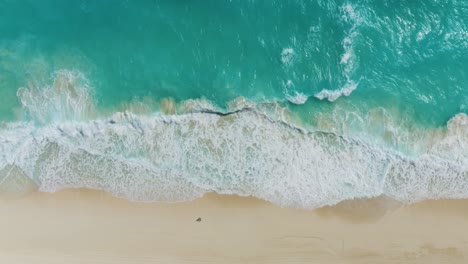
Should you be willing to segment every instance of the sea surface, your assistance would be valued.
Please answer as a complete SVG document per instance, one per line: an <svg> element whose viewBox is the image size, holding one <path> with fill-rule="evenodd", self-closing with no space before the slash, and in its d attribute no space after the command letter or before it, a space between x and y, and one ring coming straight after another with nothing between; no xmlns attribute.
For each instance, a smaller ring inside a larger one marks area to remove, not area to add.
<svg viewBox="0 0 468 264"><path fill-rule="evenodd" d="M376 0L354 1L322 0L100 0L0 0L0 195L15 196L35 191L53 192L66 188L87 188L103 190L133 201L189 201L209 192L258 197L286 207L315 208L351 199L384 196L407 203L440 198L468 198L468 0L416 0L410 1Z"/></svg>

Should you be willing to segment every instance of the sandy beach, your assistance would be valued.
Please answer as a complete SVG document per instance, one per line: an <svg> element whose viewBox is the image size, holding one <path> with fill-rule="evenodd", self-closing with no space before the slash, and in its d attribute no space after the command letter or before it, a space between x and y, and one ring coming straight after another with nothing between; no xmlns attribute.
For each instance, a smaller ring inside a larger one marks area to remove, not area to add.
<svg viewBox="0 0 468 264"><path fill-rule="evenodd" d="M468 200L450 200L428 201L412 205L402 205L384 198L346 202L335 206L316 210L304 210L280 208L267 202L252 198L211 194L191 202L170 204L166 203L134 203L112 197L102 192L83 190L68 190L53 194L35 193L19 199L4 199L0 201L0 263L18 264L95 263L327 263L466 263L468 256Z"/></svg>

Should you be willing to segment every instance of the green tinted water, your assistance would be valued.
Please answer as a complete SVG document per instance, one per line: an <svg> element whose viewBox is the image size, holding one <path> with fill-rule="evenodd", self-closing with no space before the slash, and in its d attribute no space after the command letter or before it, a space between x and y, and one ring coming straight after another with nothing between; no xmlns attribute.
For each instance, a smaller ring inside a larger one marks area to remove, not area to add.
<svg viewBox="0 0 468 264"><path fill-rule="evenodd" d="M290 107L307 121L318 112L330 110L342 101L364 111L378 107L399 110L417 122L431 126L440 126L457 113L468 111L468 3L464 1L414 1L402 3L398 1L184 1L95 1L73 0L15 1L1 0L0 6L0 117L4 120L14 119L15 108L19 107L16 91L21 86L39 86L50 83L53 72L62 69L73 69L81 72L91 81L99 107L112 108L136 98L150 97L156 99L171 97L178 101L194 98L205 98L221 107L240 95L256 102L277 100L301 103L297 95L310 97L305 105ZM334 103L314 98L323 90L342 91L335 96L329 97ZM338 96L348 91L350 97Z"/></svg>

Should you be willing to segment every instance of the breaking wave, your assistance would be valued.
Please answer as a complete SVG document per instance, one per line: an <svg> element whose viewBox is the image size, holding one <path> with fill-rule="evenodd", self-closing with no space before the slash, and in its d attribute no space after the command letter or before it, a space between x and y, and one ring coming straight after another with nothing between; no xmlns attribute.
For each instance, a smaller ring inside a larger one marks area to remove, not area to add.
<svg viewBox="0 0 468 264"><path fill-rule="evenodd" d="M171 202L192 200L209 192L258 197L286 207L313 208L335 204L343 200L384 195L409 203L426 199L451 198L468 198L468 115L458 114L449 121L447 127L435 133L429 132L431 142L414 155L409 155L396 149L344 133L312 131L300 127L257 104L248 104L244 101L234 103L237 109L222 113L207 102L190 100L175 107L174 101L166 100L161 106L172 109L168 115L160 113L136 114L126 111L109 115L96 113L96 107L88 84L79 74L63 71L58 73L52 86L43 88L21 88L17 93L29 120L0 124L0 193L22 193L36 188L40 191L51 192L66 188L87 188L103 190L132 201L164 201Z"/></svg>

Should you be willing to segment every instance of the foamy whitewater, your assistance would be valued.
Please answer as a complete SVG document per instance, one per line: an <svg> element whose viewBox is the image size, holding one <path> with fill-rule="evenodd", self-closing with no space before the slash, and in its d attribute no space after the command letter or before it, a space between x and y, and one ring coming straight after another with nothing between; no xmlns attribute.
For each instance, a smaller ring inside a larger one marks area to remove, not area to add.
<svg viewBox="0 0 468 264"><path fill-rule="evenodd" d="M411 5L383 5L378 1L288 1L210 1L206 3L163 1L156 3L130 3L118 0L113 4L72 1L60 3L46 0L39 5L34 1L21 5L11 2L0 2L0 63L0 196L20 196L36 191L53 192L68 188L86 188L102 190L131 201L160 202L190 201L210 192L258 197L286 207L315 208L352 199L385 196L405 203L444 198L468 198L468 4L464 1L417 1Z"/></svg>
<svg viewBox="0 0 468 264"><path fill-rule="evenodd" d="M282 206L312 208L334 204L342 200L385 195L404 202L412 202L426 199L467 197L468 180L468 115L460 114L449 121L447 129L434 135L425 152L412 157L374 144L328 132L308 131L274 118L257 108L241 108L231 112L223 113L201 108L188 108L189 112L177 115L136 115L129 112L118 112L110 116L87 120L97 115L86 83L81 75L63 70L57 74L53 85L39 90L22 88L17 91L24 110L35 121L5 123L0 131L2 190L19 190L35 185L41 191L52 192L66 188L88 188L104 190L120 197L138 201L185 201L194 199L208 192L256 196Z"/></svg>

